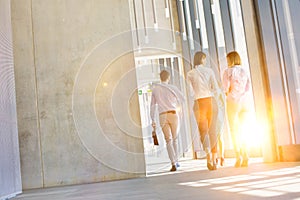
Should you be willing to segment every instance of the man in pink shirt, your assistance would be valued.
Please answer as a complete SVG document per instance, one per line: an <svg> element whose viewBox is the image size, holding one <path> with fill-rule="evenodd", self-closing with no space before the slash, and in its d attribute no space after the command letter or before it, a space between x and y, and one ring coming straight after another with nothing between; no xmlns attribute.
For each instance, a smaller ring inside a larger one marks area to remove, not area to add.
<svg viewBox="0 0 300 200"><path fill-rule="evenodd" d="M170 74L167 70L162 70L160 74L161 84L156 84L152 91L151 105L150 114L152 121L152 125L154 129L156 128L155 117L155 113L158 109L159 117L159 122L163 132L166 143L168 155L170 159L172 167L170 171L176 171L178 166L179 166L178 161L178 139L179 123L180 125L179 118L179 114L178 112L181 105L180 105L184 100L184 95L180 92L178 88L172 85L168 84L170 79Z"/></svg>

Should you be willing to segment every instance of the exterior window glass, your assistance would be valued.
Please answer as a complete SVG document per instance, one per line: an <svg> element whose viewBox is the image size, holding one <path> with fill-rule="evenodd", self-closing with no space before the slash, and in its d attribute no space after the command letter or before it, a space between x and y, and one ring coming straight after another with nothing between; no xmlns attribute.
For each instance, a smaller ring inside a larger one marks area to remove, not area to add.
<svg viewBox="0 0 300 200"><path fill-rule="evenodd" d="M300 73L300 64L299 60L300 56L300 28L298 20L300 17L300 12L299 14L300 6L300 2L298 1L282 1L283 6L284 18L286 26L286 29L288 37L288 43L290 55L292 63L292 67L293 71L296 89L298 104L299 106L300 104Z"/></svg>
<svg viewBox="0 0 300 200"><path fill-rule="evenodd" d="M216 0L212 6L212 11L214 23L216 39L218 55L219 65L219 70L221 76L227 65L226 55L225 42L224 36L223 25L221 17L221 13L219 0Z"/></svg>
<svg viewBox="0 0 300 200"><path fill-rule="evenodd" d="M291 144L300 144L300 125L297 123L292 123L300 119L300 60L300 28L298 20L300 16L299 9L300 11L300 1L296 1L276 0L276 14L278 17L279 26L279 30L280 35L278 36L281 44L282 44L283 66L286 78L285 78L287 90L287 101L289 102L290 114L291 118L289 118L290 122L291 130Z"/></svg>
<svg viewBox="0 0 300 200"><path fill-rule="evenodd" d="M205 18L204 13L203 1L199 0L197 2L197 3L199 15L200 21L200 28L202 44L203 45L202 48L204 49L208 49L208 42L206 26Z"/></svg>

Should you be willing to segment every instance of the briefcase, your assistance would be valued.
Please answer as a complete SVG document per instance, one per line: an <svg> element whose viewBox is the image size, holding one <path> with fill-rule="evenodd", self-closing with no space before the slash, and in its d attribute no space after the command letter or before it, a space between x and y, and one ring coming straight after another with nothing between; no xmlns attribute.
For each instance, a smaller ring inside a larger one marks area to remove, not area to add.
<svg viewBox="0 0 300 200"><path fill-rule="evenodd" d="M156 132L154 129L152 132L152 136L154 144L155 145L159 145L158 140L156 133Z"/></svg>

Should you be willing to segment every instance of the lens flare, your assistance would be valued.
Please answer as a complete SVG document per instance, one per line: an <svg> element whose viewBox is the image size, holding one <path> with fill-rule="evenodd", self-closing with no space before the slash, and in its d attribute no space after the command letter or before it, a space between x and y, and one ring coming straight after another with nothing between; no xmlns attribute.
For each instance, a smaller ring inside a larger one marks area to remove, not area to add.
<svg viewBox="0 0 300 200"><path fill-rule="evenodd" d="M241 138L243 142L243 144L247 146L249 148L260 148L263 142L264 126L256 120L255 116L251 115L248 115L242 123L241 128Z"/></svg>

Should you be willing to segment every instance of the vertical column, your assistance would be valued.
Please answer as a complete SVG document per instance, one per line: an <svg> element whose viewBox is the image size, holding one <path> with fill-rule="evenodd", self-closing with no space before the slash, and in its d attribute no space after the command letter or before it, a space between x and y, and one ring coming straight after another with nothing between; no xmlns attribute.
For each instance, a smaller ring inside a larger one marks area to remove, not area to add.
<svg viewBox="0 0 300 200"><path fill-rule="evenodd" d="M268 162L272 162L277 159L277 155L275 147L275 143L270 124L271 122L271 117L269 112L268 114L268 105L267 101L268 91L268 82L266 78L265 69L265 65L263 61L263 56L262 49L260 41L260 34L258 28L257 17L256 19L254 4L252 0L248 0L244 1L241 1L241 7L243 15L243 20L245 25L245 35L246 43L252 45L247 45L247 52L248 52L251 75L253 90L253 97L255 102L256 118L263 126L264 141L262 146L262 150L264 161Z"/></svg>
<svg viewBox="0 0 300 200"><path fill-rule="evenodd" d="M271 11L272 6L269 1L257 1L257 8L259 20L261 24L260 28L262 40L262 44L264 51L264 55L270 92L270 97L272 100L271 105L273 112L274 128L274 132L278 140L278 144L289 144L290 140L290 136L288 134L290 130L288 119L287 110L286 104L288 103L285 99L286 94L284 90L281 68L280 57L279 52L280 54L281 49L279 49L278 42L276 38L276 31L274 26L274 22L272 10Z"/></svg>
<svg viewBox="0 0 300 200"><path fill-rule="evenodd" d="M230 15L230 11L229 7L228 0L222 0L218 1L220 2L221 15L222 19L224 32L226 51L227 52L233 51L235 46L233 36L232 28L232 24Z"/></svg>
<svg viewBox="0 0 300 200"><path fill-rule="evenodd" d="M208 43L209 49L208 49L210 61L210 65L216 74L219 74L219 66L218 57L217 46L216 41L215 32L212 15L211 2L210 0L204 0L203 2L205 18L206 20L206 26L208 38Z"/></svg>
<svg viewBox="0 0 300 200"><path fill-rule="evenodd" d="M182 39L182 52L184 71L186 72L190 70L191 68L191 57L189 45L187 41L186 30L185 16L183 4L184 3L183 0L177 0L177 7L179 20L181 35L182 33L181 41Z"/></svg>

